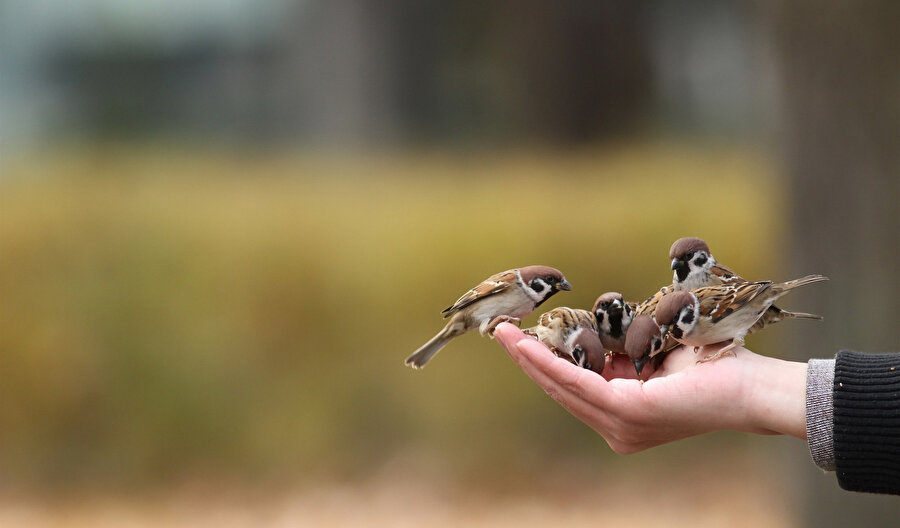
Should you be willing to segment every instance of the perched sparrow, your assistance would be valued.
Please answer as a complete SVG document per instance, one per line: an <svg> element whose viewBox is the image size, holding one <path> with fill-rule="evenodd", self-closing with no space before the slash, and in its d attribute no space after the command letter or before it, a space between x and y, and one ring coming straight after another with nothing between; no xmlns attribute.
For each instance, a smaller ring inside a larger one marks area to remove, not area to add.
<svg viewBox="0 0 900 528"><path fill-rule="evenodd" d="M530 314L534 309L560 290L570 290L571 286L560 271L546 266L529 266L518 269L509 270L493 275L465 293L452 305L442 311L445 319L449 317L449 321L440 332L406 359L405 364L414 368L422 368L429 360L436 353L452 339L476 328L483 335L492 334L495 327L503 321L518 323L520 318Z"/></svg>
<svg viewBox="0 0 900 528"><path fill-rule="evenodd" d="M673 281L672 290L677 291L688 291L703 287L743 283L747 281L726 267L718 263L712 255L708 245L701 239L692 237L678 239L672 246L669 255L673 272ZM821 316L807 313L786 311L772 305L747 333L752 333L786 318L822 320Z"/></svg>
<svg viewBox="0 0 900 528"><path fill-rule="evenodd" d="M625 353L625 342L626 334L634 316L635 305L624 301L623 296L616 292L607 292L598 297L594 304L592 311L596 319L600 339L604 347L611 352L621 354Z"/></svg>
<svg viewBox="0 0 900 528"><path fill-rule="evenodd" d="M696 352L700 347L728 340L733 341L714 355L703 358L701 362L717 359L744 344L744 337L757 321L777 299L795 288L829 279L820 275L812 275L783 283L773 283L769 281L749 282L700 288L690 291L680 291L667 294L660 300L655 312L655 319L662 329L664 336L670 335L679 342L694 347Z"/></svg>
<svg viewBox="0 0 900 528"><path fill-rule="evenodd" d="M593 314L586 310L558 307L542 314L539 318L538 325L523 331L529 335L535 337L553 351L556 355L565 359L576 365L601 373L604 367L605 361L604 349L597 332L598 328Z"/></svg>
<svg viewBox="0 0 900 528"><path fill-rule="evenodd" d="M625 341L624 349L634 366L639 377L645 364L652 359L654 360L654 368L658 368L664 356L664 337L660 327L649 315L636 315L629 328Z"/></svg>

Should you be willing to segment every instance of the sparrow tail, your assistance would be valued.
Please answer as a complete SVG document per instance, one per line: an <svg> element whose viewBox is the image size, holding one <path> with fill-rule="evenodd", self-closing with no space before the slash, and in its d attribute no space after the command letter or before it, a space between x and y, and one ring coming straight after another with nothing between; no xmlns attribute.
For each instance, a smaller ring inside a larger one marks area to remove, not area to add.
<svg viewBox="0 0 900 528"><path fill-rule="evenodd" d="M799 287L818 282L829 280L828 277L816 274L817 275L809 275L798 279L787 281L777 285L778 289L782 292L786 292Z"/></svg>
<svg viewBox="0 0 900 528"><path fill-rule="evenodd" d="M778 315L782 318L801 319L816 320L820 321L824 320L824 317L820 315L800 312L790 312L785 310L781 310Z"/></svg>
<svg viewBox="0 0 900 528"><path fill-rule="evenodd" d="M464 330L460 331L460 327L455 320L451 320L441 331L418 349L405 360L405 364L415 369L423 368L427 362L451 340L464 332Z"/></svg>

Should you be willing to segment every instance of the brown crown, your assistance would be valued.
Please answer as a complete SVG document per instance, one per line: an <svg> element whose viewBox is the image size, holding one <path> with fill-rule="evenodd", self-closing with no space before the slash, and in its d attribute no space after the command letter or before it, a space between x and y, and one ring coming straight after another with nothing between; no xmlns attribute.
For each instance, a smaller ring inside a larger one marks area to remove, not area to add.
<svg viewBox="0 0 900 528"><path fill-rule="evenodd" d="M527 284L534 278L552 276L560 280L564 279L563 273L554 268L546 266L536 265L531 266L527 266L519 269L523 282Z"/></svg>
<svg viewBox="0 0 900 528"><path fill-rule="evenodd" d="M669 325L673 323L681 309L685 306L693 303L694 299L690 292L684 291L669 293L661 298L654 314L657 322L661 325Z"/></svg>
<svg viewBox="0 0 900 528"><path fill-rule="evenodd" d="M679 259L688 253L702 250L709 254L710 252L708 245L702 239L694 237L686 237L678 239L674 242L670 249L669 256L670 259Z"/></svg>
<svg viewBox="0 0 900 528"><path fill-rule="evenodd" d="M592 312L596 312L599 305L603 302L611 302L615 300L624 300L622 294L617 292L607 292L598 297L593 306Z"/></svg>
<svg viewBox="0 0 900 528"><path fill-rule="evenodd" d="M652 317L645 315L638 315L634 319L628 329L624 347L626 352L630 358L635 359L641 357L649 344L652 336L660 333L659 327Z"/></svg>

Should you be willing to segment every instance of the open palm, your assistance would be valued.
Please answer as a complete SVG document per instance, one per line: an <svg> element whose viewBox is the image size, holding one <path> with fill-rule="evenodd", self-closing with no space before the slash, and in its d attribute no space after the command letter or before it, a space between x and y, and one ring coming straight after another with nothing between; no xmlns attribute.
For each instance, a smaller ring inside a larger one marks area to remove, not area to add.
<svg viewBox="0 0 900 528"><path fill-rule="evenodd" d="M507 350L514 361L556 401L602 436L614 451L624 454L633 453L661 444L711 431L728 429L763 434L788 434L805 439L805 386L806 364L783 361L758 355L744 348L736 348L736 356L697 365L697 356L690 347L680 347L670 352L660 368L643 381L638 378L630 361L624 357L614 357L608 361L601 376L556 357L546 346L524 334L512 324L501 324L493 335ZM711 353L717 347L708 347L699 354Z"/></svg>

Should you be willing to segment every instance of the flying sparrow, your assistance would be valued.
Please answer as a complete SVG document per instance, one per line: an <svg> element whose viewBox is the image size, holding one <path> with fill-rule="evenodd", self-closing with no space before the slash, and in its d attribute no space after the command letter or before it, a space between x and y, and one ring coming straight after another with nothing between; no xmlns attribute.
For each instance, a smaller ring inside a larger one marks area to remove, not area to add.
<svg viewBox="0 0 900 528"><path fill-rule="evenodd" d="M661 328L651 316L645 315L636 315L633 320L628 330L624 346L625 352L634 365L636 373L640 376L645 364L652 359L654 368L658 368L664 357L663 352L668 350L664 346L665 340Z"/></svg>
<svg viewBox="0 0 900 528"><path fill-rule="evenodd" d="M445 319L450 318L445 327L435 336L406 359L405 364L416 369L421 368L442 348L452 339L476 328L483 335L492 335L497 325L504 321L516 323L557 292L563 290L570 290L571 286L559 270L545 266L529 266L523 268L508 270L491 276L464 294L452 305L442 311Z"/></svg>
<svg viewBox="0 0 900 528"><path fill-rule="evenodd" d="M542 314L539 318L537 325L524 330L523 332L536 338L549 348L554 354L565 359L574 364L594 371L600 374L603 370L605 362L604 348L599 336L596 320L593 314L586 310L558 307Z"/></svg>
<svg viewBox="0 0 900 528"><path fill-rule="evenodd" d="M596 319L600 339L604 347L613 353L624 354L626 334L634 316L635 304L625 302L622 295L617 292L607 292L598 297L594 304L592 311Z"/></svg>
<svg viewBox="0 0 900 528"><path fill-rule="evenodd" d="M705 241L695 237L687 237L675 241L670 250L669 256L673 273L673 279L672 290L677 291L688 291L703 287L743 283L747 281L723 265L717 262ZM824 318L814 314L786 311L772 305L747 333L752 333L787 318L820 320Z"/></svg>
<svg viewBox="0 0 900 528"><path fill-rule="evenodd" d="M678 291L667 294L660 300L655 312L655 319L662 329L664 337L670 335L679 342L694 347L695 352L705 345L731 340L729 344L713 355L703 358L701 362L715 360L731 352L735 348L744 344L744 337L760 318L776 300L795 288L829 279L820 275L810 275L802 278L782 283L773 283L769 281L745 282L729 285L711 286L688 291Z"/></svg>

